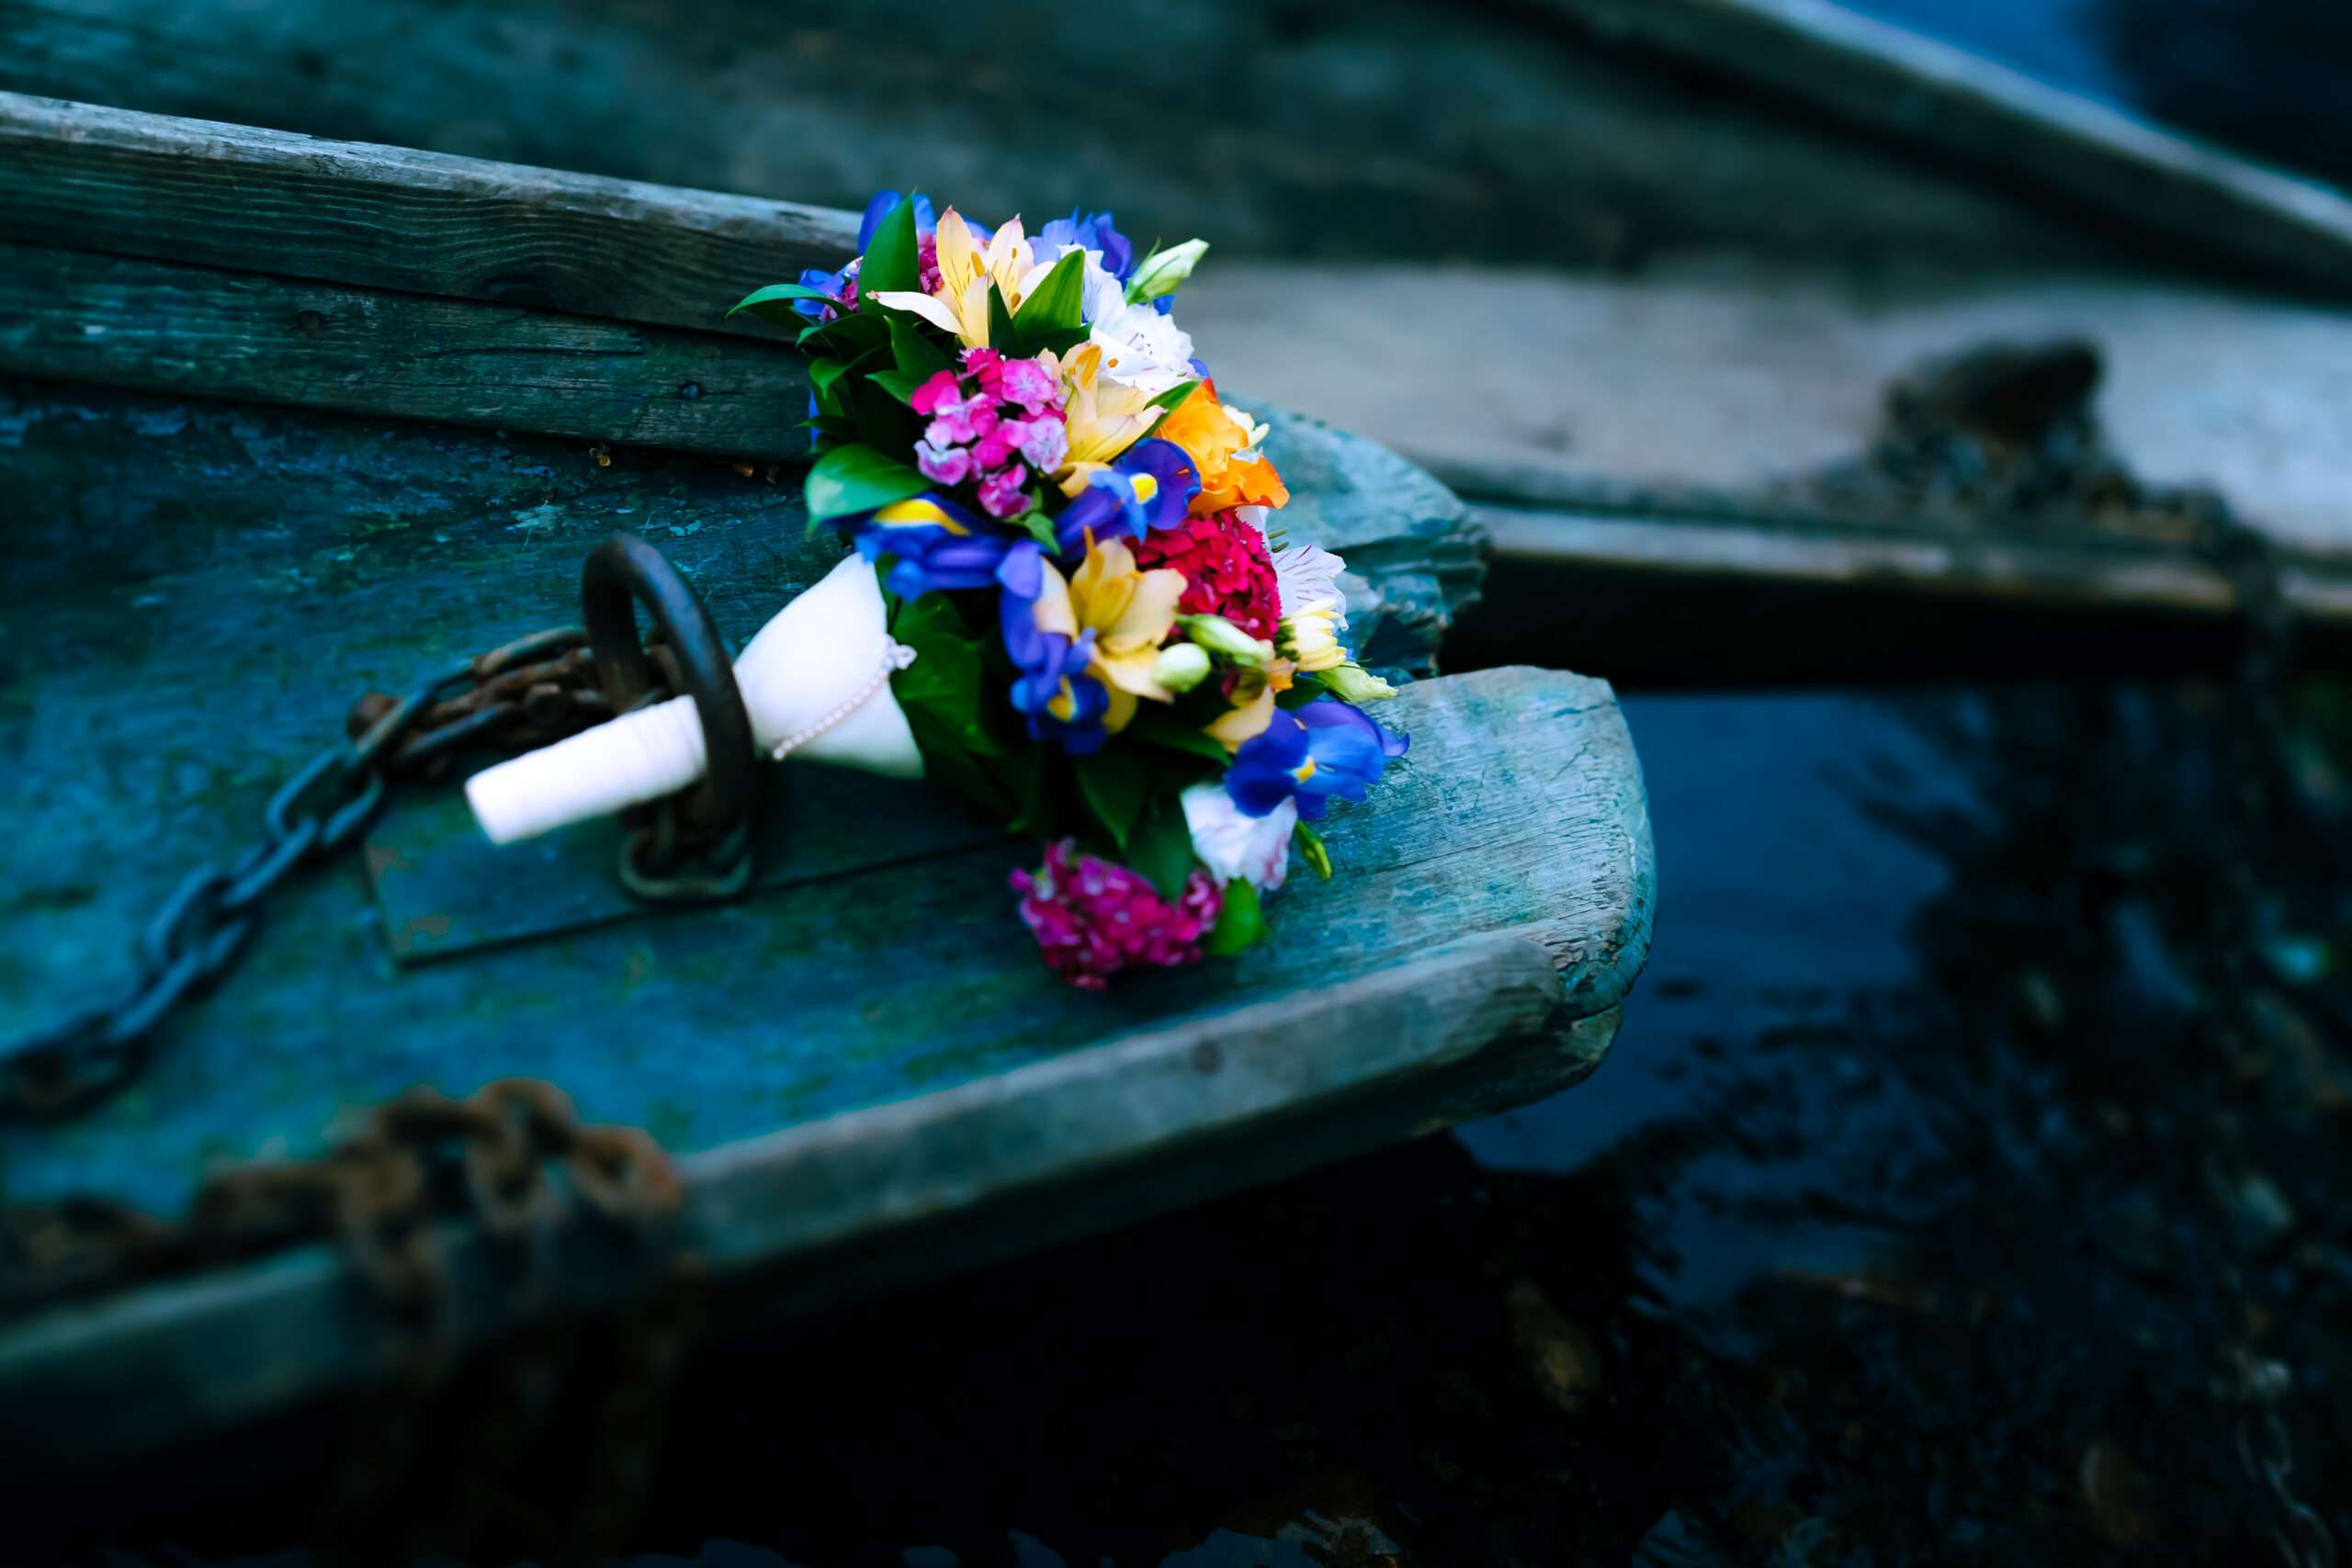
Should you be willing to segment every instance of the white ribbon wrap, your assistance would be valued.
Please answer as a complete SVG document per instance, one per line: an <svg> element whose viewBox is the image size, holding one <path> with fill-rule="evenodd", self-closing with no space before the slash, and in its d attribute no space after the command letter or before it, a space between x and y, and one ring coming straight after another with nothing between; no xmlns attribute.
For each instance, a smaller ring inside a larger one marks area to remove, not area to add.
<svg viewBox="0 0 2352 1568"><path fill-rule="evenodd" d="M920 779L923 762L888 678L906 659L888 635L885 606L872 564L852 555L762 628L736 662L734 671L758 748L892 777ZM691 697L682 696L622 716L474 774L466 786L468 801L484 833L495 843L509 843L670 795L693 784L706 770L705 739Z"/></svg>

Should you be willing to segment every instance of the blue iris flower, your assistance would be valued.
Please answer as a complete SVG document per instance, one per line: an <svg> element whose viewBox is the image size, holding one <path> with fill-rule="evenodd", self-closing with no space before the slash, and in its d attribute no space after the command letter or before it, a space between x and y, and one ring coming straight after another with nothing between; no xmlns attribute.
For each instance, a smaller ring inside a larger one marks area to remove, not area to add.
<svg viewBox="0 0 2352 1568"><path fill-rule="evenodd" d="M1081 209L1074 208L1069 217L1047 221L1036 236L1042 243L1040 254L1057 251L1060 246L1075 244L1084 249L1101 252L1103 267L1124 284L1130 279L1136 261L1132 243L1114 227L1113 214L1106 212L1081 215Z"/></svg>
<svg viewBox="0 0 2352 1568"><path fill-rule="evenodd" d="M1295 799L1301 819L1320 819L1333 796L1361 803L1371 785L1377 783L1387 761L1406 754L1410 738L1385 728L1359 709L1331 695L1323 695L1295 710L1277 709L1267 729L1240 747L1226 776L1227 792L1243 814L1263 818L1286 799Z"/></svg>
<svg viewBox="0 0 2352 1568"><path fill-rule="evenodd" d="M1108 705L1108 691L1085 671L1092 655L1094 633L1090 629L1075 638L1039 627L1035 615L1046 571L1042 548L1033 540L1023 539L1011 545L996 576L1003 590L1000 602L1001 629L1007 653L1020 671L1011 689L1012 705L1023 715L1032 740L1057 740L1071 755L1084 755L1099 750L1107 737L1102 719Z"/></svg>
<svg viewBox="0 0 2352 1568"><path fill-rule="evenodd" d="M829 272L822 269L803 269L797 280L802 286L821 290L833 301L802 299L792 301L791 309L797 313L814 320L821 320L831 311L836 310L847 285L847 264L842 268Z"/></svg>
<svg viewBox="0 0 2352 1568"><path fill-rule="evenodd" d="M882 190L869 201L863 216L857 242L858 253L863 255L880 222L896 209L903 198L897 190ZM935 213L930 198L920 193L913 196L918 237L929 236L935 231Z"/></svg>
<svg viewBox="0 0 2352 1568"><path fill-rule="evenodd" d="M1124 534L1136 538L1181 525L1202 485L1190 456L1178 445L1161 438L1146 438L1135 444L1105 470L1092 473L1088 486L1056 520L1056 536L1062 555L1070 557L1082 550L1088 533L1100 541Z"/></svg>
<svg viewBox="0 0 2352 1568"><path fill-rule="evenodd" d="M863 216L857 240L857 255L863 256L881 221L903 200L900 192L884 189L871 199ZM838 302L848 286L848 264L843 266L830 272L820 269L804 269L797 281L803 286L820 289ZM935 232L935 215L929 197L919 193L913 197L919 238ZM838 307L820 300L803 299L793 302L793 311L812 319L822 319L826 312Z"/></svg>
<svg viewBox="0 0 2352 1568"><path fill-rule="evenodd" d="M994 584L1012 541L983 523L967 509L937 494L926 494L848 521L843 525L857 550L871 562L888 557L894 560L887 581L889 591L902 598L912 599L930 592L983 589Z"/></svg>

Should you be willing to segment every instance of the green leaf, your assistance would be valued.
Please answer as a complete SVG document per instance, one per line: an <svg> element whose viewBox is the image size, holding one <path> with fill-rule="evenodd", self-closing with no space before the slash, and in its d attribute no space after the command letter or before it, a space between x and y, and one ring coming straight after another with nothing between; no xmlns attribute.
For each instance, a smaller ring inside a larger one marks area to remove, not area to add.
<svg viewBox="0 0 2352 1568"><path fill-rule="evenodd" d="M1325 694L1327 689L1312 673L1301 673L1294 676L1294 684L1288 689L1276 694L1276 707L1285 711L1292 711L1305 706Z"/></svg>
<svg viewBox="0 0 2352 1568"><path fill-rule="evenodd" d="M1271 935L1257 889L1248 880L1238 878L1225 885L1219 916L1204 944L1204 952L1211 956L1232 956Z"/></svg>
<svg viewBox="0 0 2352 1568"><path fill-rule="evenodd" d="M1156 247L1133 271L1125 297L1130 303L1141 303L1173 292L1190 276L1208 249L1207 243L1196 238L1164 250Z"/></svg>
<svg viewBox="0 0 2352 1568"><path fill-rule="evenodd" d="M876 371L868 378L872 384L902 404L910 404L912 393L926 378L896 369Z"/></svg>
<svg viewBox="0 0 2352 1568"><path fill-rule="evenodd" d="M992 821L1003 821L1012 816L1016 805L1011 794L975 759L953 727L944 723L931 708L906 708L908 725L924 762L926 781L941 783L981 808Z"/></svg>
<svg viewBox="0 0 2352 1568"><path fill-rule="evenodd" d="M992 281L988 288L988 304L989 319L989 344L1007 355L1019 356L1018 337L1013 318L1007 307L1000 288Z"/></svg>
<svg viewBox="0 0 2352 1568"><path fill-rule="evenodd" d="M892 678L892 691L903 709L933 711L940 722L956 733L962 745L976 755L1001 755L1001 749L982 724L982 661L978 643L964 615L949 594L934 592L898 603L889 621L891 637L916 651L916 661Z"/></svg>
<svg viewBox="0 0 2352 1568"><path fill-rule="evenodd" d="M838 446L823 454L810 469L804 484L808 512L813 521L870 511L920 494L930 482L911 468L867 446L854 444Z"/></svg>
<svg viewBox="0 0 2352 1568"><path fill-rule="evenodd" d="M824 355L849 362L888 342L888 328L881 317L866 314L846 314L805 330L797 341L803 351L812 355Z"/></svg>
<svg viewBox="0 0 2352 1568"><path fill-rule="evenodd" d="M1149 400L1149 405L1166 410L1172 410L1180 406L1190 398L1193 390L1200 383L1195 379L1188 379L1179 383Z"/></svg>
<svg viewBox="0 0 2352 1568"><path fill-rule="evenodd" d="M885 317L892 353L897 370L911 378L916 384L943 369L953 369L956 364L948 352L938 345L915 319L901 312L890 311Z"/></svg>
<svg viewBox="0 0 2352 1568"><path fill-rule="evenodd" d="M1152 800L1131 829L1125 851L1126 864L1151 883L1161 897L1172 904L1180 899L1195 863L1189 829L1180 805L1172 796L1162 795Z"/></svg>
<svg viewBox="0 0 2352 1568"><path fill-rule="evenodd" d="M1033 505L1032 510L1010 521L1010 525L1023 529L1051 557L1059 554L1060 547L1052 518Z"/></svg>
<svg viewBox="0 0 2352 1568"><path fill-rule="evenodd" d="M1302 856L1322 880L1329 881L1333 874L1332 863L1327 847L1317 832L1303 820L1299 820L1294 826L1294 840Z"/></svg>
<svg viewBox="0 0 2352 1568"><path fill-rule="evenodd" d="M1224 765L1230 761L1229 756L1223 744L1201 729L1156 706L1141 706L1122 734L1154 745L1187 753Z"/></svg>
<svg viewBox="0 0 2352 1568"><path fill-rule="evenodd" d="M911 195L899 203L876 228L860 262L858 278L861 310L882 309L872 300L876 292L914 290L920 283L919 241L914 202Z"/></svg>
<svg viewBox="0 0 2352 1568"><path fill-rule="evenodd" d="M870 374L854 374L841 384L844 412L855 423L858 442L884 453L910 453L918 437L918 423L909 406L877 385Z"/></svg>
<svg viewBox="0 0 2352 1568"><path fill-rule="evenodd" d="M831 414L838 420L842 415L842 399L834 385L849 373L849 362L845 360L809 360L809 390L816 393L816 412Z"/></svg>
<svg viewBox="0 0 2352 1568"><path fill-rule="evenodd" d="M1151 797L1154 775L1148 762L1133 750L1113 743L1093 753L1072 759L1081 797L1122 852L1125 851L1133 827Z"/></svg>
<svg viewBox="0 0 2352 1568"><path fill-rule="evenodd" d="M1003 780L1015 805L1015 814L1008 825L1012 830L1045 840L1061 836L1057 825L1052 778L1046 766L1053 748L1027 743L1010 751L1001 764Z"/></svg>
<svg viewBox="0 0 2352 1568"><path fill-rule="evenodd" d="M1084 252L1073 250L1063 255L1035 289L1027 296L1013 317L1014 330L1023 335L1053 330L1082 329L1082 285Z"/></svg>
<svg viewBox="0 0 2352 1568"><path fill-rule="evenodd" d="M761 319L783 325L804 327L808 324L807 318L792 309L792 302L801 300L817 300L838 306L838 299L820 288L799 284L775 284L757 289L740 301L727 312L727 316L747 311Z"/></svg>

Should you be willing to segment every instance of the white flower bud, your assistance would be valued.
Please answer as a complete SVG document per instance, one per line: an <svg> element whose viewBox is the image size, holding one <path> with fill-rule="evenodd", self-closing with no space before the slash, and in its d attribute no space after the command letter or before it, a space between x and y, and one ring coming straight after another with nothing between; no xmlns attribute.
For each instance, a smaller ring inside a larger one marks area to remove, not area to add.
<svg viewBox="0 0 2352 1568"><path fill-rule="evenodd" d="M1213 664L1207 649L1193 642L1180 642L1169 646L1161 651L1152 667L1152 679L1159 685L1175 694L1189 692L1209 674Z"/></svg>
<svg viewBox="0 0 2352 1568"><path fill-rule="evenodd" d="M1395 687L1351 660L1320 672L1319 678L1336 695L1351 704L1360 705L1368 701L1395 696Z"/></svg>
<svg viewBox="0 0 2352 1568"><path fill-rule="evenodd" d="M1206 242L1196 238L1165 250L1156 250L1143 260L1131 277L1125 296L1130 302L1142 303L1173 292L1189 276L1209 246Z"/></svg>
<svg viewBox="0 0 2352 1568"><path fill-rule="evenodd" d="M1180 615L1179 624L1194 643L1233 663L1248 668L1261 670L1274 658L1272 643L1251 637L1226 618L1212 615Z"/></svg>

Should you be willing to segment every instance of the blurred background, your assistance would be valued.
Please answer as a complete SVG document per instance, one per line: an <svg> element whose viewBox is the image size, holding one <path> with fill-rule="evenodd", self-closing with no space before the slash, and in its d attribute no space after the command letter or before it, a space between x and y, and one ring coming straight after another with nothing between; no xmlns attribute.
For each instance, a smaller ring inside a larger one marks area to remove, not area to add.
<svg viewBox="0 0 2352 1568"><path fill-rule="evenodd" d="M1462 491L1501 553L1446 662L1563 664L1617 682L1648 774L1663 888L1655 958L1603 1070L1560 1099L1348 1166L697 1359L658 1447L641 1560L737 1564L2208 1562L2319 1568L2352 1546L2352 998L2345 621L2352 607L2352 224L2325 181L2352 181L2352 9L2323 0L1876 0L1860 7L1581 0L798 6L676 0L0 0L0 88L844 208L913 184L989 218L1110 206L1136 241L1212 240L1183 318L1229 397L1292 406L1399 448ZM272 1561L301 1537L313 1474L277 1475L283 1511L122 1478L115 1562Z"/></svg>

